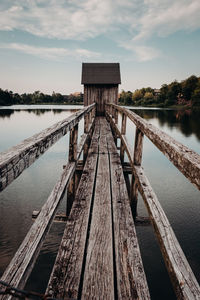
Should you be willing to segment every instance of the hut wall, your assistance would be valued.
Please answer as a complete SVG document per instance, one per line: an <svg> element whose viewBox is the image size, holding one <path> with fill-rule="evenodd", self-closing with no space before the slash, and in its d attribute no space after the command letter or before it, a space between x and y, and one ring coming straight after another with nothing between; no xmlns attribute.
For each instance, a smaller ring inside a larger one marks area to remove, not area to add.
<svg viewBox="0 0 200 300"><path fill-rule="evenodd" d="M90 105L91 104L95 102L96 104L97 102L97 115L104 115L105 113L105 103L113 103L117 104L118 102L118 86L117 84L115 85L84 85L84 106Z"/></svg>

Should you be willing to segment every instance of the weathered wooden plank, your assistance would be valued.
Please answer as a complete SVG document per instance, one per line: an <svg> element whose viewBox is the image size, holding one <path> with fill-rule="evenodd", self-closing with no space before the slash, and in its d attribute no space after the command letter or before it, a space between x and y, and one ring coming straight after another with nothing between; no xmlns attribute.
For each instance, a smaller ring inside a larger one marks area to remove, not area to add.
<svg viewBox="0 0 200 300"><path fill-rule="evenodd" d="M70 130L69 145L69 162L74 161L78 160L77 159L77 149L78 133L78 124L77 124Z"/></svg>
<svg viewBox="0 0 200 300"><path fill-rule="evenodd" d="M111 114L110 116L107 112L106 117L108 120L112 128L112 129L115 133L116 136L117 134L120 138L125 149L128 156L129 160L131 163L131 165L133 165L133 161L134 153L131 147L128 142L127 137L126 139L126 135L122 134L121 135L121 131L118 125L114 123L113 118L112 120Z"/></svg>
<svg viewBox="0 0 200 300"><path fill-rule="evenodd" d="M76 162L72 162L67 164L67 165L64 169L60 179L56 184L46 202L43 206L38 217L30 229L21 245L5 271L1 279L11 285L16 287L23 288L31 272L40 250L44 239L50 227L56 212L58 206L61 200L67 186L74 173L76 166ZM83 149L84 143L86 136L83 136L79 145L77 153L77 158L78 160ZM4 296L0 296L0 299L5 299Z"/></svg>
<svg viewBox="0 0 200 300"><path fill-rule="evenodd" d="M139 190L142 195L147 207L155 230L158 238L165 262L176 292L178 299L199 299L199 294L200 288L190 267L178 242L164 212L161 207L147 179L144 174L143 169L139 166L134 166L133 155L130 146L122 134L121 138L133 169L134 175L136 179L135 184L136 189L139 188ZM111 116L107 116L107 117L116 131L120 134L120 129L113 123Z"/></svg>
<svg viewBox="0 0 200 300"><path fill-rule="evenodd" d="M88 133L89 125L89 118L88 113L86 116L85 114L84 121L84 133ZM85 161L87 157L89 145L89 141L88 140L85 144L84 148L84 152L83 156L84 160Z"/></svg>
<svg viewBox="0 0 200 300"><path fill-rule="evenodd" d="M53 221L55 222L62 223L64 222L65 224L67 220L67 217L65 213L58 213L60 214L56 214ZM41 211L38 211L34 210L32 214L32 219L35 220L38 216L40 212Z"/></svg>
<svg viewBox="0 0 200 300"><path fill-rule="evenodd" d="M68 118L55 124L30 138L26 139L19 144L4 152L0 153L0 191L4 189L38 158L52 146L56 142L62 137L81 120L83 116L94 108L95 104L93 104L77 112Z"/></svg>
<svg viewBox="0 0 200 300"><path fill-rule="evenodd" d="M190 300L195 299L200 299L200 288L196 279L182 250L179 243L167 218L147 178L144 173L143 168L139 166L135 166L135 177L137 181L140 192L143 198L147 208L159 243L166 266L176 293L177 299L186 299Z"/></svg>
<svg viewBox="0 0 200 300"><path fill-rule="evenodd" d="M122 116L121 131L121 135L125 135L126 133L126 129L127 117L123 112ZM120 141L120 156L121 162L124 162L124 151L125 149L123 144L121 140Z"/></svg>
<svg viewBox="0 0 200 300"><path fill-rule="evenodd" d="M143 132L136 127L135 139L134 152L134 165L140 166L142 161L142 156L143 144L143 140L144 136Z"/></svg>
<svg viewBox="0 0 200 300"><path fill-rule="evenodd" d="M47 293L53 297L66 299L67 297L77 299L79 296L80 283L82 274L82 267L84 259L88 227L91 207L92 203L93 189L95 178L97 164L99 133L99 129L98 122L96 122L90 148L81 179L72 208L64 233L53 270L48 284Z"/></svg>
<svg viewBox="0 0 200 300"><path fill-rule="evenodd" d="M101 122L101 133L99 145L100 145L100 149L98 167L96 182L94 201L89 239L88 243L87 254L84 277L82 293L82 299L114 299L114 279L113 270L112 225L111 205L110 182L109 162L108 157L108 151L105 151L105 140L107 133L107 125L105 122Z"/></svg>
<svg viewBox="0 0 200 300"><path fill-rule="evenodd" d="M115 257L116 265L117 291L118 299L150 299L150 297L145 274L142 261L133 219L130 206L129 199L123 174L123 171L119 156L111 135L107 135L107 142L109 146L110 167L111 177L112 199L113 210L114 232Z"/></svg>
<svg viewBox="0 0 200 300"><path fill-rule="evenodd" d="M134 165L139 166L141 165L142 159L143 141L144 135L142 131L141 131L136 127L135 137L134 152L134 156L133 161ZM131 187L130 198L133 216L135 220L136 219L137 213L138 192L138 187L136 182L135 181L134 174L132 174Z"/></svg>
<svg viewBox="0 0 200 300"><path fill-rule="evenodd" d="M38 217L27 234L24 240L2 276L1 280L15 287L23 288L35 262L40 250L43 241L49 229L56 211L66 187L75 169L75 162L69 164L64 170L60 179L55 186L51 193L46 202L43 206ZM0 299L8 299L7 296L1 296L0 294Z"/></svg>
<svg viewBox="0 0 200 300"><path fill-rule="evenodd" d="M153 125L147 122L136 114L125 108L111 104L121 112L127 115L131 121L133 121L137 128L141 130L154 144L179 170L181 172L200 190L200 155L195 152L177 141Z"/></svg>
<svg viewBox="0 0 200 300"><path fill-rule="evenodd" d="M77 125L70 130L69 141L69 156L68 158L69 162L76 161L77 159L77 150L78 132L78 124L75 124ZM71 179L68 186L67 194L66 213L68 215L70 211L75 195L76 187L75 183L76 179L75 180L76 175L74 174Z"/></svg>
<svg viewBox="0 0 200 300"><path fill-rule="evenodd" d="M105 115L105 104L108 103L117 103L118 99L118 85L84 85L84 105L90 105L90 104L95 102L96 104L96 111L97 115Z"/></svg>

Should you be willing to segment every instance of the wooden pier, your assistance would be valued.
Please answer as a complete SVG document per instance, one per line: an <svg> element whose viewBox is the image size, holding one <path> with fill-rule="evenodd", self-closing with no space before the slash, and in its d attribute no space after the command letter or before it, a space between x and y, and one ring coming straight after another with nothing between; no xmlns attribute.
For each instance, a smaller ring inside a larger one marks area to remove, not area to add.
<svg viewBox="0 0 200 300"><path fill-rule="evenodd" d="M44 205L41 209L21 245L2 276L1 281L12 287L23 289L30 275L41 248L43 242L56 216L57 209L62 199L67 195L67 207L65 216L66 226L46 291L47 299L150 299L150 295L141 256L135 228L135 224L139 218L137 214L137 199L140 192L148 211L150 220L155 232L177 299L200 299L200 287L174 233L172 228L145 174L142 164L143 139L145 135L196 187L200 190L200 156L196 153L178 142L137 115L129 110L119 106L107 98L100 107L94 101L68 118L56 124L3 153L0 158L0 190L4 189L51 146L70 131L70 139L68 163L64 167L63 172ZM126 127L127 119L133 122L133 129L135 129L135 139L134 150L129 144L126 135ZM11 299L13 295L3 294L7 288L0 284L0 299ZM79 121L84 118L84 132L78 142ZM128 156L129 162L124 162L124 153Z"/></svg>

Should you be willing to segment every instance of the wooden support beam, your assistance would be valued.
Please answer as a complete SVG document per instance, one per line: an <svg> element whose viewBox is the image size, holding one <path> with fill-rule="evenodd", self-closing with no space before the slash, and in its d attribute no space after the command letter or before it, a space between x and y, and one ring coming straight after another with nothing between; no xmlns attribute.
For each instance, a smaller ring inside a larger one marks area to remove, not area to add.
<svg viewBox="0 0 200 300"><path fill-rule="evenodd" d="M126 129L127 117L123 112L122 116L121 131L121 135L125 135L126 133ZM122 164L124 161L124 153L125 149L123 144L120 138L120 157Z"/></svg>
<svg viewBox="0 0 200 300"><path fill-rule="evenodd" d="M143 140L144 135L136 126L135 138L134 153L133 162L134 166L140 166L142 161ZM136 181L135 183L135 179L134 174L132 174L131 191L130 198L133 215L134 219L136 219L137 213L138 192L138 186Z"/></svg>
<svg viewBox="0 0 200 300"><path fill-rule="evenodd" d="M89 117L87 113L84 118L84 133L86 133L87 135L89 128ZM88 141L85 143L83 155L83 159L85 162L88 153L89 145L89 141Z"/></svg>
<svg viewBox="0 0 200 300"><path fill-rule="evenodd" d="M182 144L178 142L173 138L153 125L147 122L142 118L128 109L118 106L114 104L110 104L111 106L116 108L119 111L126 114L129 118L143 134L147 136L160 151L178 168L180 172L182 172L184 176L200 190L200 155L195 152Z"/></svg>
<svg viewBox="0 0 200 300"><path fill-rule="evenodd" d="M62 137L81 120L84 116L86 114L95 108L95 104L93 104L80 110L69 117L55 124L30 138L26 139L19 144L4 152L0 156L0 191L4 189L24 171L28 167Z"/></svg>
<svg viewBox="0 0 200 300"><path fill-rule="evenodd" d="M134 173L135 181L146 205L154 229L159 242L161 251L171 279L176 294L178 299L194 299L196 300L200 298L200 288L194 275L177 240L175 235L163 210L148 180L145 175L142 167L134 165L133 155L132 151L125 137L121 134L121 138L125 147L128 157ZM115 130L120 133L119 129L114 123L111 117L107 115L107 117L114 128L115 125ZM191 159L194 163L197 155L198 154L191 153L190 151L189 156L191 155ZM182 159L187 159L185 155L182 150L181 155ZM180 150L179 145L181 148L188 149L182 145L182 146L177 142L177 146ZM174 152L176 148L174 144L173 150ZM197 179L195 183L198 183ZM156 137L159 139L161 137Z"/></svg>
<svg viewBox="0 0 200 300"><path fill-rule="evenodd" d="M134 221L135 225L138 226L147 226L151 224L151 221L149 217L137 216L136 217Z"/></svg>
<svg viewBox="0 0 200 300"><path fill-rule="evenodd" d="M146 176L145 176L143 168L136 165L134 175L135 173L135 178L138 184L139 190L142 196L150 216L151 221L161 249L163 257L175 291L177 299L181 299L194 300L200 299L200 289L199 285L181 248L179 243L167 218Z"/></svg>
<svg viewBox="0 0 200 300"><path fill-rule="evenodd" d="M86 260L82 292L82 299L114 299L114 285L113 262L113 244L112 227L111 208L110 179L109 162L107 144L107 140L108 128L104 119L100 119L100 123L101 129L99 143L99 157L97 173L93 208L89 239L88 243Z"/></svg>
<svg viewBox="0 0 200 300"><path fill-rule="evenodd" d="M136 128L135 138L134 155L134 165L139 166L141 165L142 159L143 143L143 139L144 135L142 131L140 129Z"/></svg>
<svg viewBox="0 0 200 300"><path fill-rule="evenodd" d="M69 162L72 162L77 160L77 150L78 132L78 124L70 130L69 141L69 159L68 157ZM67 192L66 211L66 215L69 215L72 205L73 201L75 197L76 188L75 183L75 172L69 183Z"/></svg>
<svg viewBox="0 0 200 300"><path fill-rule="evenodd" d="M62 174L51 193L46 202L43 206L37 218L34 223L31 227L26 236L12 260L2 276L1 280L6 282L12 286L20 288L24 288L26 282L31 272L35 262L37 258L41 248L44 240L52 223L57 210L58 206L61 201L67 187L75 171L77 161L75 161L67 164L67 165L64 169ZM81 154L83 150L84 145L87 139L87 134L83 134L80 141L77 151L77 160L79 159ZM6 296L0 295L0 299L5 299ZM6 298L7 300L11 298Z"/></svg>
<svg viewBox="0 0 200 300"><path fill-rule="evenodd" d="M111 133L107 134L107 141L109 148L109 154L111 178L112 201L113 213L113 225L115 253L117 289L117 299L144 299L142 300L150 299L150 296L147 283L142 261L135 228L125 182L123 174L123 171L118 153L112 138Z"/></svg>
<svg viewBox="0 0 200 300"><path fill-rule="evenodd" d="M85 251L87 236L89 228L91 210L93 198L93 191L96 173L98 156L99 132L99 127L97 121L96 124L93 135L89 152L85 164L82 176L71 212L69 216L53 269L49 281L46 293L51 295L52 298L65 299L71 298L72 299L76 299L80 298L80 283L82 279L82 270L85 258Z"/></svg>
<svg viewBox="0 0 200 300"><path fill-rule="evenodd" d="M74 127L70 130L69 143L69 162L76 161L77 159L77 149L78 133L78 124L76 124L75 127Z"/></svg>
<svg viewBox="0 0 200 300"><path fill-rule="evenodd" d="M123 163L122 164L123 168L123 172L127 174L132 174L133 172L132 167L130 163L125 162Z"/></svg>
<svg viewBox="0 0 200 300"><path fill-rule="evenodd" d="M56 212L56 210L61 200L64 193L65 189L69 182L72 176L75 169L75 162L72 162L65 168L59 180L52 191L46 202L43 206L36 220L31 227L24 240L2 276L1 280L4 281L12 286L20 288L24 288L26 282L31 272L42 245L44 239L47 234ZM0 295L0 299L9 299L8 296Z"/></svg>
<svg viewBox="0 0 200 300"><path fill-rule="evenodd" d="M56 214L54 218L53 222L64 223L62 222L66 223L67 221L67 217L65 213L58 213L60 214ZM41 211L38 211L34 210L32 214L32 219L35 220L38 216L40 212Z"/></svg>

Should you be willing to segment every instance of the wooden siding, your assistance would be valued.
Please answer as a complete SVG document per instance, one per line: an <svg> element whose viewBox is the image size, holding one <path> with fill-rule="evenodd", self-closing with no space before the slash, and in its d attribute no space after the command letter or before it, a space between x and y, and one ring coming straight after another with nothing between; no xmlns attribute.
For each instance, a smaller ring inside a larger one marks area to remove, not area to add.
<svg viewBox="0 0 200 300"><path fill-rule="evenodd" d="M106 103L110 103L117 104L118 102L118 85L84 85L84 106L87 106L93 103L96 103L96 111L97 115L104 115L105 113L105 105Z"/></svg>

